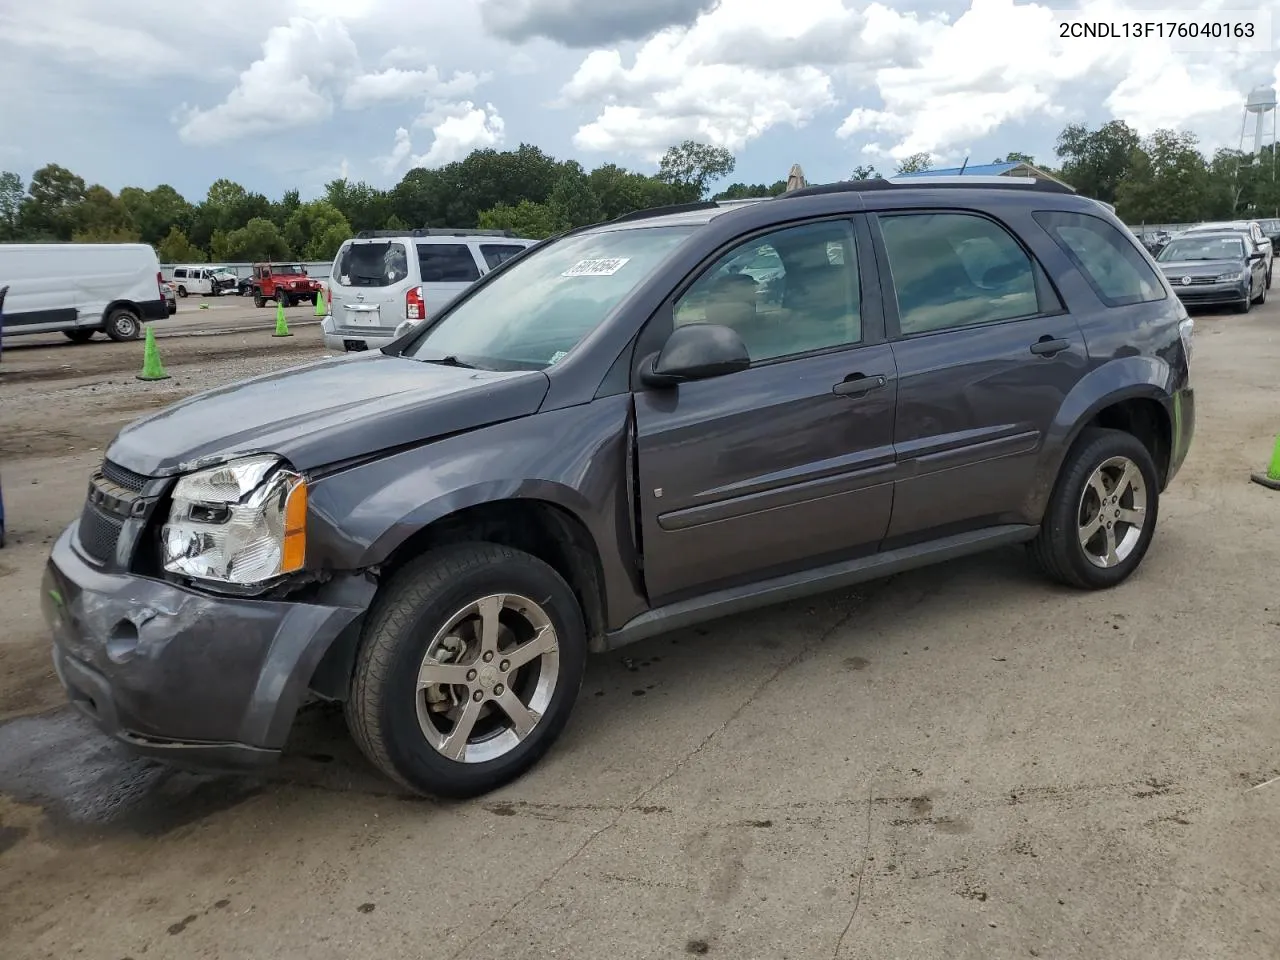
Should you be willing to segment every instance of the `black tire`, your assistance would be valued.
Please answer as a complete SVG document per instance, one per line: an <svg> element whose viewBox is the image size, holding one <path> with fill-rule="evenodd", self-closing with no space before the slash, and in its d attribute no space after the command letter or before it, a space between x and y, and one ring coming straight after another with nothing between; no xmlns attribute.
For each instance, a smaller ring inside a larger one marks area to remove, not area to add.
<svg viewBox="0 0 1280 960"><path fill-rule="evenodd" d="M1038 536L1028 546L1028 552L1039 568L1051 579L1072 587L1091 590L1110 588L1123 582L1138 568L1148 549L1158 520L1159 492L1158 476L1151 454L1143 443L1130 433L1113 429L1087 428L1075 442L1065 458L1045 513ZM1116 565L1104 568L1090 562L1079 539L1080 512L1086 484L1098 466L1115 457L1126 457L1141 473L1146 495L1145 518L1133 550Z"/></svg>
<svg viewBox="0 0 1280 960"><path fill-rule="evenodd" d="M77 329L64 331L64 335L72 342L78 344L88 343L93 337L97 331L92 329Z"/></svg>
<svg viewBox="0 0 1280 960"><path fill-rule="evenodd" d="M185 287L186 286L178 286L177 291L178 297L185 298L189 295Z"/></svg>
<svg viewBox="0 0 1280 960"><path fill-rule="evenodd" d="M1272 282L1273 268L1269 268L1266 275L1266 285L1267 289L1271 289Z"/></svg>
<svg viewBox="0 0 1280 960"><path fill-rule="evenodd" d="M104 323L104 330L110 339L117 342L122 342L137 339L142 335L142 326L138 315L128 308L117 308L109 313Z"/></svg>
<svg viewBox="0 0 1280 960"><path fill-rule="evenodd" d="M1263 284L1257 296L1253 298L1252 303L1259 306L1265 304L1267 297L1267 285Z"/></svg>
<svg viewBox="0 0 1280 960"><path fill-rule="evenodd" d="M287 308L294 306L294 302L290 296L286 294L277 293L276 298L277 302Z"/></svg>
<svg viewBox="0 0 1280 960"><path fill-rule="evenodd" d="M255 288L253 291L254 305L258 308L265 308L266 300L259 289Z"/></svg>
<svg viewBox="0 0 1280 960"><path fill-rule="evenodd" d="M533 556L500 545L467 542L433 551L403 568L383 586L366 622L346 708L347 723L358 746L381 772L415 792L449 798L466 798L486 793L519 777L544 755L565 727L581 686L588 646L582 615L573 591L554 569ZM523 740L496 759L469 763L447 758L430 743L419 724L417 674L433 638L465 606L497 592L535 598L559 638L557 684L540 718Z"/></svg>
<svg viewBox="0 0 1280 960"><path fill-rule="evenodd" d="M1252 310L1253 302L1247 295L1246 298L1243 302L1237 304L1235 308L1237 313L1247 314Z"/></svg>

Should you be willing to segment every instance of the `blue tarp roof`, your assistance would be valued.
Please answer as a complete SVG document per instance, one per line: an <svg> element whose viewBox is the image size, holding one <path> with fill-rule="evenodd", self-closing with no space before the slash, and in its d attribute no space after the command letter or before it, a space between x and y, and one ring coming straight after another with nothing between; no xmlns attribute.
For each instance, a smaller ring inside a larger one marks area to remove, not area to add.
<svg viewBox="0 0 1280 960"><path fill-rule="evenodd" d="M1004 174L1022 164L1015 162L999 162L986 164L968 164L963 169L963 175L984 176L996 176ZM939 176L954 176L961 175L961 167L951 167L953 168L933 169L911 173L890 175L900 177Z"/></svg>

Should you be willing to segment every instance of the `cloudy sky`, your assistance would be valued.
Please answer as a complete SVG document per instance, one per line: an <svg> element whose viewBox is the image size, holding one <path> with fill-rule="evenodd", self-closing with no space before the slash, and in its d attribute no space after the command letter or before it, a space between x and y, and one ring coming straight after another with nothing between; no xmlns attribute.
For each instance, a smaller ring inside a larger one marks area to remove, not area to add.
<svg viewBox="0 0 1280 960"><path fill-rule="evenodd" d="M1055 1L1053 7L1004 0L554 0L143 0L9 0L0 9L0 167L23 174L54 161L113 189L169 183L195 201L222 175L275 197L292 186L313 197L328 180L343 175L389 187L414 165L440 166L478 147L532 143L589 167L612 160L648 172L666 147L687 137L727 146L739 157L734 179L773 182L799 161L812 182L839 179L864 162L889 172L899 157L928 150L938 163L987 162L1014 149L1051 161L1055 137L1065 123L1124 119L1144 134L1164 125L1192 129L1211 147L1238 144L1245 93L1258 83L1275 84L1278 59L1269 18L1280 28L1280 0ZM1249 14L1260 22L1254 41L1060 40L1055 25L1067 11L1100 19L1170 19L1170 6L1190 22Z"/></svg>

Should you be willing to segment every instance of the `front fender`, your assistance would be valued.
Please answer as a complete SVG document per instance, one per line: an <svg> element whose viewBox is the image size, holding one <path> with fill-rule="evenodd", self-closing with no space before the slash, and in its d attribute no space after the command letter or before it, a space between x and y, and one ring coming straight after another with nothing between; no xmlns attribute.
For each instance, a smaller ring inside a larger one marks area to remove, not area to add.
<svg viewBox="0 0 1280 960"><path fill-rule="evenodd" d="M317 569L353 571L380 565L413 535L436 521L467 508L500 501L534 500L560 507L584 527L596 549L610 616L633 616L643 605L637 561L632 544L626 472L630 395L622 395L503 422L432 442L321 478L311 486L307 565Z"/></svg>
<svg viewBox="0 0 1280 960"><path fill-rule="evenodd" d="M1119 402L1135 399L1151 399L1157 401L1168 416L1176 383L1176 370L1158 356L1136 355L1112 359L1095 368L1079 380L1063 402L1045 438L1027 505L1027 516L1037 518L1042 516L1067 453L1085 427L1102 410Z"/></svg>

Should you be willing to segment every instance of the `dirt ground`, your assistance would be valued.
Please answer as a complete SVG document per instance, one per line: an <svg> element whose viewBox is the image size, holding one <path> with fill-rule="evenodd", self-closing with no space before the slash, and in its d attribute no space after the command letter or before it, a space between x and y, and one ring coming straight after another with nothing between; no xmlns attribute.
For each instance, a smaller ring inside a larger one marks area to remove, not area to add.
<svg viewBox="0 0 1280 960"><path fill-rule="evenodd" d="M0 830L0 957L25 958L555 958L716 956L734 958L1262 958L1280 957L1280 590L1280 495L1250 482L1280 428L1280 303L1245 316L1198 316L1193 374L1198 393L1198 430L1185 468L1161 503L1160 528L1144 567L1121 589L1088 595L1047 586L1011 549L656 639L592 663L579 707L562 741L529 777L481 801L449 805L407 799L370 771L345 736L340 715L317 709L301 718L287 761L265 780L185 775L127 757L62 706L35 594L49 542L79 511L88 475L117 429L137 415L198 389L323 355L315 325L275 340L261 315L233 304L180 320L159 343L171 381L140 382L141 344L6 346L0 366L0 466L11 538L0 559Z"/></svg>

